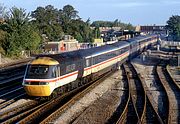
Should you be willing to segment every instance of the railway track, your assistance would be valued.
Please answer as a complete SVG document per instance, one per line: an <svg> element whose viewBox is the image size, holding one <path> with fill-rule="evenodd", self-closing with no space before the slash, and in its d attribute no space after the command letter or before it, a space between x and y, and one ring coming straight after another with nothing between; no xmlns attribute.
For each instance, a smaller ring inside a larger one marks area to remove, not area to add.
<svg viewBox="0 0 180 124"><path fill-rule="evenodd" d="M81 92L80 92L77 94L70 100L54 112L45 119L40 122L40 124L48 123L52 123L61 115L70 107L68 106L72 106L74 104L86 94L89 92L99 84L108 76L112 73L110 72L107 73L94 82L84 90Z"/></svg>
<svg viewBox="0 0 180 124"><path fill-rule="evenodd" d="M0 89L4 89L9 87L9 88L14 86L17 85L21 85L24 75L27 63L33 59L31 58L27 58L29 59L21 60L16 62L0 65Z"/></svg>
<svg viewBox="0 0 180 124"><path fill-rule="evenodd" d="M26 95L26 93L21 94L17 95L11 99L5 101L0 103L0 109L2 109L15 102L19 99L25 97Z"/></svg>
<svg viewBox="0 0 180 124"><path fill-rule="evenodd" d="M9 123L13 123L17 120L27 115L34 110L35 110L39 107L41 107L39 106L44 104L42 102L38 100L38 97L37 99L28 101L29 102L24 103L12 108L0 113L0 123L9 124Z"/></svg>
<svg viewBox="0 0 180 124"><path fill-rule="evenodd" d="M125 66L125 70L124 70L126 78L128 79L125 79L129 82L128 89L126 93L127 98L125 101L124 105L124 109L121 108L121 114L117 122L118 123L133 123L147 123L180 123L179 120L179 113L180 103L179 88L176 83L172 80L172 78L165 68L165 66L161 67L162 66L157 66L157 69L155 69L155 73L157 73L159 77L159 79L162 83L162 88L159 89L163 90L162 89L166 90L168 98L169 99L171 99L172 103L167 103L169 104L164 105L167 110L165 110L165 114L159 114L151 93L148 88L143 82L143 78L138 74L133 66L134 65L129 64ZM59 117L66 109L77 101L83 95L80 95L89 92L85 90L81 93L79 93L70 100L69 101L68 99L66 103L61 103L62 99L66 99L66 96L65 96L61 98L54 99L50 101L39 104L40 103L33 103L35 107L32 107L33 105L31 107L17 110L14 114L12 114L14 110L7 112L8 113L12 113L7 116L0 113L0 118L3 117L3 119L0 119L0 123L28 123L36 123L38 118L38 123L51 123ZM60 108L58 109L53 107L58 105L60 104ZM164 104L169 100L165 99L163 104ZM90 87L93 85L94 87L97 85L93 83ZM16 108L24 108L20 106ZM168 114L168 110L170 114Z"/></svg>
<svg viewBox="0 0 180 124"><path fill-rule="evenodd" d="M26 94L22 86L21 85L17 85L17 86L12 87L8 89L6 88L0 88L2 89L0 95L0 107L1 109L4 108L9 105L15 102L19 99L24 97L25 95L26 97Z"/></svg>
<svg viewBox="0 0 180 124"><path fill-rule="evenodd" d="M20 61L12 64L1 65L0 72L0 92L0 108L2 109L11 104L15 102L19 99L25 96L25 92L22 86L22 82L26 66L27 62L31 60L29 59L25 59L27 60Z"/></svg>
<svg viewBox="0 0 180 124"><path fill-rule="evenodd" d="M130 80L128 74L127 70L126 70L124 65L122 65L122 69L124 73L124 76L127 81L128 88L128 92L127 96L128 96L126 101L125 102L125 106L123 110L123 111L119 117L119 118L116 122L116 124L119 124L126 123L129 118L133 119L136 124L138 121L138 116L136 112L135 113L135 109L133 105L130 91L129 80Z"/></svg>
<svg viewBox="0 0 180 124"><path fill-rule="evenodd" d="M145 123L157 123L162 124L167 122L163 121L163 118L165 121L167 116L164 116L168 114L165 113L163 113L163 116L160 116L158 107L155 101L154 100L152 93L153 91L150 90L145 82L144 78L139 74L138 77L142 83L142 85L146 92L146 111L144 113L146 114L144 114L145 116L142 122ZM165 103L167 102L166 100L168 99L164 100L164 104L165 108L168 106ZM160 88L160 90L162 90L158 84L158 89ZM164 95L161 95L161 97L164 97ZM157 80L156 77L155 78L154 76L155 80ZM165 112L166 109L163 111L164 112ZM135 67L134 69L136 70ZM167 98L166 96L165 98Z"/></svg>
<svg viewBox="0 0 180 124"><path fill-rule="evenodd" d="M59 114L59 110L63 110L68 107L69 107L69 104L72 104L82 97L82 95L83 95L88 92L105 78L105 77L110 74L108 73L95 82L96 83L91 84L92 82L85 85L80 88L75 90L75 91L68 92L68 93L63 95L60 97L55 98L49 101L42 103L43 104L36 103L36 106L32 107L31 107L25 111L23 109L24 112L22 112L22 110L17 110L19 111L14 113L17 113L13 115L8 117L5 117L3 121L2 119L2 123L35 123L39 123L45 119L46 117L54 112L56 116L56 117L53 114L53 118L52 118L52 114L49 120L48 118L48 122L53 120L51 119L55 118L57 118L57 111ZM73 97L76 92L78 92L78 94L74 97ZM16 108L23 108L25 107L22 107L23 105L19 107ZM89 87L87 89L83 90L85 87ZM15 110L10 111L12 111L7 113L11 113ZM80 91L84 90L83 91L83 92ZM20 111L21 113L19 113ZM38 104L40 105L37 105Z"/></svg>
<svg viewBox="0 0 180 124"><path fill-rule="evenodd" d="M123 90L123 94L121 98L121 101L115 112L113 114L108 121L107 124L111 124L118 121L118 119L120 123L125 123L127 115L128 109L128 104L130 100L130 92L129 88L128 79L124 66L122 64L121 68L122 72L122 81L124 85L123 89L121 90Z"/></svg>
<svg viewBox="0 0 180 124"><path fill-rule="evenodd" d="M1 95L0 93L0 98L2 98L6 96L10 96L10 94L13 94L13 96L15 92L19 92L18 93L22 91L23 90L24 91L22 86L19 86L15 87L11 88L13 89L9 89L9 91L5 90L6 91L2 91Z"/></svg>
<svg viewBox="0 0 180 124"><path fill-rule="evenodd" d="M159 103L156 103L155 99L154 101L153 93L154 91L149 88L145 82L145 80L143 84L146 91L148 101L151 106L152 109L153 107L154 113L157 117L160 123L167 123L168 112L169 112L168 108L169 103L167 95L167 92L166 92L164 87L160 81L158 77L157 73L155 69L156 69L156 66L154 66L152 72L151 72L153 76L153 81L154 79L155 83L154 85L159 92L158 100L159 99L161 100L156 101ZM141 77L141 80L143 80L145 79Z"/></svg>
<svg viewBox="0 0 180 124"><path fill-rule="evenodd" d="M1 74L0 81L0 88L2 88L8 85L12 85L12 83L17 82L22 82L22 81L25 71L26 66L25 65L21 66L19 68L19 66L15 68L10 69L2 71L0 71L0 76Z"/></svg>
<svg viewBox="0 0 180 124"><path fill-rule="evenodd" d="M135 108L135 110L138 116L138 123L141 123L144 117L144 113L146 110L146 95L145 90L144 90L141 82L138 78L138 76L132 65L130 63L126 63L128 64L125 64L125 69L127 70L129 78L129 82L130 92L132 100L132 102Z"/></svg>
<svg viewBox="0 0 180 124"><path fill-rule="evenodd" d="M167 71L172 80L174 81L179 88L180 90L180 78L175 77L178 76L179 76L178 70L174 69L177 71L175 72L172 71L172 73L170 68L172 68L168 65L167 64L166 69ZM175 74L175 75L172 74L176 73Z"/></svg>
<svg viewBox="0 0 180 124"><path fill-rule="evenodd" d="M118 124L125 123L146 123L158 123L163 124L163 122L161 118L156 110L157 109L153 106L154 102L150 97L151 95L149 92L147 93L146 94L147 88L144 84L145 84L141 76L138 74L137 73L133 65L129 64L127 65L125 65L127 77L128 77L129 87L130 91L129 92L128 102L126 104L126 108L125 106L124 110L119 119L116 123ZM142 94L138 96L138 94L138 93ZM141 102L137 102L136 100L140 101ZM135 80L133 81L131 80ZM135 96L136 94L137 96ZM136 83L135 81L136 80ZM135 98L132 98L133 97Z"/></svg>
<svg viewBox="0 0 180 124"><path fill-rule="evenodd" d="M158 66L156 71L157 71L159 78L163 85L167 93L169 102L169 106L168 109L169 107L168 121L166 122L171 123L180 123L180 90L178 86L174 80L172 80L172 78L168 72L164 64L162 66Z"/></svg>

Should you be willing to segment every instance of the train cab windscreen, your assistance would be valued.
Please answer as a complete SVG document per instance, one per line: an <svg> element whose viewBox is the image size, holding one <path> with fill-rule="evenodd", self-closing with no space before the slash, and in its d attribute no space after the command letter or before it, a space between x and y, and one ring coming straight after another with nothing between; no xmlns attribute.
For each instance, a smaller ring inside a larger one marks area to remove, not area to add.
<svg viewBox="0 0 180 124"><path fill-rule="evenodd" d="M48 72L49 70L49 66L47 65L30 65L27 70L26 78L30 78L33 79L38 77L40 79L46 77L47 77Z"/></svg>

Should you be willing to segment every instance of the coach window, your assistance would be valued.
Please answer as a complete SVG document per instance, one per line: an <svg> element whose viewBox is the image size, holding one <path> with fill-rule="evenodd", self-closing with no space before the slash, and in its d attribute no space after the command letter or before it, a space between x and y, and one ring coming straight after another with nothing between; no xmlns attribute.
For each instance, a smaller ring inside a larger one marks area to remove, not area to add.
<svg viewBox="0 0 180 124"><path fill-rule="evenodd" d="M56 78L57 77L59 76L59 72L58 67L54 67L52 73L52 77Z"/></svg>
<svg viewBox="0 0 180 124"><path fill-rule="evenodd" d="M90 66L90 62L89 59L86 59L86 67L89 67Z"/></svg>
<svg viewBox="0 0 180 124"><path fill-rule="evenodd" d="M71 72L75 70L76 66L75 64L70 64L72 65L67 65L66 68L66 72Z"/></svg>
<svg viewBox="0 0 180 124"><path fill-rule="evenodd" d="M58 70L58 74L60 77L60 67L59 65L57 69Z"/></svg>
<svg viewBox="0 0 180 124"><path fill-rule="evenodd" d="M99 55L98 58L98 63L102 62L103 60L102 56L104 55Z"/></svg>
<svg viewBox="0 0 180 124"><path fill-rule="evenodd" d="M93 57L93 65L96 64L97 64L97 56Z"/></svg>
<svg viewBox="0 0 180 124"><path fill-rule="evenodd" d="M52 77L55 78L56 76L55 66L52 71Z"/></svg>
<svg viewBox="0 0 180 124"><path fill-rule="evenodd" d="M56 77L59 77L59 72L57 67L55 67Z"/></svg>

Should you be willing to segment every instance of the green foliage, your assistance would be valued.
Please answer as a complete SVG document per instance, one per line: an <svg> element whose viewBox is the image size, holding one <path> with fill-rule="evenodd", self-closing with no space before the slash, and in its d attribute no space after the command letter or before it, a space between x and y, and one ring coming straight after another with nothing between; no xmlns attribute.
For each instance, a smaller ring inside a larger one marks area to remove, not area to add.
<svg viewBox="0 0 180 124"><path fill-rule="evenodd" d="M2 19L6 17L8 13L5 6L4 5L0 3L0 19Z"/></svg>
<svg viewBox="0 0 180 124"><path fill-rule="evenodd" d="M5 52L3 48L4 47L2 47L6 40L6 38L7 32L4 31L0 29L0 52L1 54L5 54Z"/></svg>
<svg viewBox="0 0 180 124"><path fill-rule="evenodd" d="M24 9L21 8L19 9L15 7L13 7L10 11L10 13L6 20L6 23L2 24L0 26L3 31L7 32L7 35L4 42L2 43L2 47L5 51L8 56L20 56L22 51L29 50L33 50L37 49L41 40L41 39L38 33L34 27L29 23L30 18L29 14L26 14Z"/></svg>
<svg viewBox="0 0 180 124"><path fill-rule="evenodd" d="M168 25L166 26L169 31L170 31L170 35L174 36L173 37L173 40L180 40L180 16L176 15L171 17L170 17L168 21L167 22Z"/></svg>
<svg viewBox="0 0 180 124"><path fill-rule="evenodd" d="M107 21L95 21L90 25L93 27L113 27L113 22Z"/></svg>
<svg viewBox="0 0 180 124"><path fill-rule="evenodd" d="M58 21L59 14L57 8L56 10L53 6L49 5L47 6L43 8L44 7L39 7L34 11L33 11L31 15L34 19L32 23L38 27L36 28L38 28L41 35L43 34L47 34L45 35L51 40L58 40L62 37L64 33L61 26Z"/></svg>
<svg viewBox="0 0 180 124"><path fill-rule="evenodd" d="M89 25L90 20L87 21L89 22L85 22L80 19L78 15L78 11L75 10L73 6L69 5L64 6L63 9L61 9L59 10L50 5L49 5L45 7L39 7L34 11L31 14L34 19L33 22L34 25L38 25L37 26L41 35L44 34L51 40L60 40L64 34L66 34L74 36L78 41L83 42L91 42L92 31L90 28L90 23Z"/></svg>
<svg viewBox="0 0 180 124"><path fill-rule="evenodd" d="M75 40L76 38L79 42L83 42L83 38L80 33L77 32L75 35Z"/></svg>
<svg viewBox="0 0 180 124"><path fill-rule="evenodd" d="M58 15L60 15L59 20L60 20L60 24L62 24L63 31L67 34L71 34L71 35L75 32L71 29L75 29L75 31L77 31L79 27L74 25L77 24L78 19L79 20L78 11L76 11L71 5L67 5L65 6L64 6L62 10L59 10L60 14Z"/></svg>
<svg viewBox="0 0 180 124"><path fill-rule="evenodd" d="M95 38L100 38L100 32L99 27L95 27L93 31L94 37Z"/></svg>
<svg viewBox="0 0 180 124"><path fill-rule="evenodd" d="M94 21L91 25L91 26L96 27L121 27L121 30L135 30L135 27L131 24L130 23L128 24L123 23L117 19L113 22L114 21Z"/></svg>
<svg viewBox="0 0 180 124"><path fill-rule="evenodd" d="M64 17L68 20L79 18L78 14L77 16L78 12L78 11L75 10L73 6L69 5L67 5L63 7L63 13Z"/></svg>
<svg viewBox="0 0 180 124"><path fill-rule="evenodd" d="M92 30L91 30L89 25L81 20L82 19L75 19L77 20L72 20L69 29L68 27L69 31L68 29L67 33L73 35L78 41L83 42L92 42L90 38L91 36Z"/></svg>

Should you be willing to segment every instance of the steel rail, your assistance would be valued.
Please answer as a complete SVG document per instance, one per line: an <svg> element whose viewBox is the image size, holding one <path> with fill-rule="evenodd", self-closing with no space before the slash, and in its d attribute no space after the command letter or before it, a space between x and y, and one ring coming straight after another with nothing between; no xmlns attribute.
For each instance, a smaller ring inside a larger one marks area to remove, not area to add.
<svg viewBox="0 0 180 124"><path fill-rule="evenodd" d="M5 111L1 113L0 114L0 119L1 117L0 122L3 123L12 123L13 122L20 117L21 117L23 113L19 115L21 115L21 116L17 115L16 114L28 109L33 107L39 104L39 101L33 100L34 101L29 101L27 102L12 108ZM11 118L10 117L14 116L15 117ZM24 113L23 117L25 115Z"/></svg>
<svg viewBox="0 0 180 124"><path fill-rule="evenodd" d="M6 106L11 104L15 102L17 99L22 97L26 95L26 93L22 93L24 94L21 94L15 97L14 98L4 102L1 104L0 102L0 109L7 107Z"/></svg>
<svg viewBox="0 0 180 124"><path fill-rule="evenodd" d="M128 72L129 84L130 95L131 97L132 102L135 112L135 113L137 117L137 122L135 123L141 123L141 119L139 118L141 118L139 113L138 112L137 105L136 107L136 102L137 98L136 101L134 97L134 92L136 88L137 87L132 85L132 82L134 82L134 85L136 85L134 81L135 81L134 77L136 76L134 75L133 74L133 73L127 63L125 65L126 72Z"/></svg>
<svg viewBox="0 0 180 124"><path fill-rule="evenodd" d="M140 74L138 73L137 72L134 66L132 66L134 65L129 62L130 67L132 68L132 72L134 72L137 77L137 78L140 83L141 91L143 91L144 96L143 94L144 99L143 102L144 100L143 110L141 115L140 118L141 123L143 123L144 118L145 118L147 103L146 91L143 85L143 83L141 79L140 78ZM138 86L137 85L137 87L138 87Z"/></svg>
<svg viewBox="0 0 180 124"><path fill-rule="evenodd" d="M126 99L128 99L126 103L125 107L122 113L116 123L116 124L120 124L125 123L127 114L128 114L128 106L130 103L131 97L130 92L129 88L130 90L129 85L129 80L127 70L126 72L125 68L123 64L122 67L125 73L128 83L127 82L128 86L128 98Z"/></svg>
<svg viewBox="0 0 180 124"><path fill-rule="evenodd" d="M107 73L98 79L99 80L93 81L93 83L81 92L77 94L69 101L61 107L55 111L55 112L50 115L39 124L44 124L48 123L52 122L51 123L59 117L65 110L69 108L69 106L73 106L72 105L86 94L89 92L104 80L112 73L110 72Z"/></svg>
<svg viewBox="0 0 180 124"><path fill-rule="evenodd" d="M28 104L28 106L21 106L22 108L18 110L20 111L30 108L32 109L30 109L26 111L16 115L11 118L7 119L1 123L4 124L15 123L22 118L29 115L30 114L40 108L44 106L48 103L50 102L48 101L43 103L39 105L38 106L39 102L36 101L34 102L31 101L31 104ZM35 108L32 108L33 106ZM16 112L17 114L17 111Z"/></svg>
<svg viewBox="0 0 180 124"><path fill-rule="evenodd" d="M8 92L1 95L0 94L0 98L10 94L14 92L16 92L23 89L23 87L20 87L16 89Z"/></svg>
<svg viewBox="0 0 180 124"><path fill-rule="evenodd" d="M178 85L178 84L174 79L170 71L169 70L169 65L166 65L166 69L165 70L167 74L170 78L170 80L172 80L176 86L176 88L177 86L180 91L180 85Z"/></svg>
<svg viewBox="0 0 180 124"><path fill-rule="evenodd" d="M172 79L165 68L161 67L157 67L156 71L157 71L159 78L161 82L164 86L168 96L169 104L169 110L168 119L167 123L175 123L173 122L179 123L180 120L177 118L179 118L177 114L176 114L176 116L173 114L171 114L176 112L177 113L177 112L179 108L178 98L176 98L179 94L179 87L177 85ZM177 101L177 104L174 102Z"/></svg>
<svg viewBox="0 0 180 124"><path fill-rule="evenodd" d="M151 93L146 91L149 91L149 89L146 84L144 79L139 72L138 77L139 79L142 83L142 87L143 85L144 92L146 92L146 106L149 101L150 106L152 107L156 117L158 121L157 123L161 124L165 124L164 123L162 120L162 119L155 108L154 104L155 106L155 102L154 99L153 99L151 94L149 94ZM145 110L143 115L145 116L146 112ZM133 66L133 67L136 71L137 72L136 68ZM143 117L141 121L143 122Z"/></svg>
<svg viewBox="0 0 180 124"><path fill-rule="evenodd" d="M130 63L131 62L127 63L127 65L131 74L132 74L132 80L134 80L133 83L134 83L133 86L131 82L130 85L131 91L133 103L137 111L138 116L139 118L138 123L143 123L142 121L144 117L146 109L146 93L142 85L142 83L140 79L139 81L138 75L132 64ZM142 110L140 110L136 107L138 107L138 102L137 104L138 100L138 96L140 99L141 101L142 99L143 105L139 105L142 106ZM142 93L138 95L138 91ZM136 96L135 96L134 91L136 91ZM136 81L140 82L141 83L136 83ZM136 98L135 100L134 95Z"/></svg>

